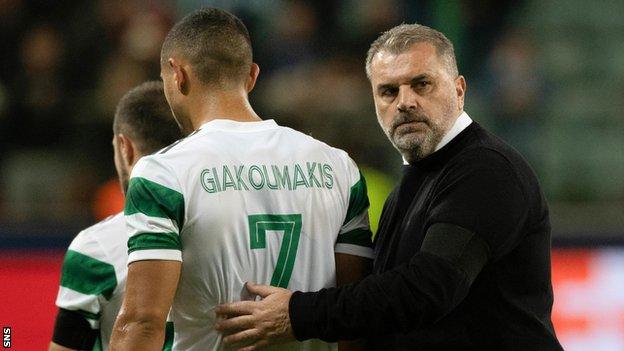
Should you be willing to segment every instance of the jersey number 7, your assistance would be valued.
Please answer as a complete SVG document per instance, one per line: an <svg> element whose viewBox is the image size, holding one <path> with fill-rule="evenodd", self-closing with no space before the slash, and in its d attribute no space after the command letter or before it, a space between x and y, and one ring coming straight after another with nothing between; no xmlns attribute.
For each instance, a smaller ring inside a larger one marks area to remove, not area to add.
<svg viewBox="0 0 624 351"><path fill-rule="evenodd" d="M301 214L260 214L248 216L250 239L250 249L266 249L266 230L283 232L283 237L275 270L271 279L270 285L285 288L287 288L291 277L297 252L302 225Z"/></svg>

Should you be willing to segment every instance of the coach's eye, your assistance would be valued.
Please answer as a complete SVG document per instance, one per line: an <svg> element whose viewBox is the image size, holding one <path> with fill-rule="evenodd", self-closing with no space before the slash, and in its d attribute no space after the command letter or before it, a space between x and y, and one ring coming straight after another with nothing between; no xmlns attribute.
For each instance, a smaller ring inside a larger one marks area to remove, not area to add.
<svg viewBox="0 0 624 351"><path fill-rule="evenodd" d="M416 87L419 88L425 88L430 85L430 82L426 81L420 81L416 83Z"/></svg>
<svg viewBox="0 0 624 351"><path fill-rule="evenodd" d="M428 93L432 88L432 84L430 81L424 80L416 82L412 85L412 89L417 92L422 94L423 93Z"/></svg>
<svg viewBox="0 0 624 351"><path fill-rule="evenodd" d="M398 88L386 88L381 91L381 96L387 97L396 96L398 92Z"/></svg>

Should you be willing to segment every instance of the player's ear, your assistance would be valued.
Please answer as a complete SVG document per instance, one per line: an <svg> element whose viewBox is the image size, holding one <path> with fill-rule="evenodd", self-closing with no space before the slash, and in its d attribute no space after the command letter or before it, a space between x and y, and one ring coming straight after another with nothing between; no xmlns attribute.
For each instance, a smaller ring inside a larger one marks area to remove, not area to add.
<svg viewBox="0 0 624 351"><path fill-rule="evenodd" d="M132 167L136 163L137 159L137 152L136 148L134 144L130 138L123 134L118 134L118 142L121 156L124 167Z"/></svg>
<svg viewBox="0 0 624 351"><path fill-rule="evenodd" d="M179 61L173 58L169 58L168 63L170 67L173 71L173 75L175 86L178 91L184 95L188 94L188 72L182 65Z"/></svg>
<svg viewBox="0 0 624 351"><path fill-rule="evenodd" d="M260 72L260 68L259 67L256 63L252 63L249 73L246 80L246 89L247 93L251 92L254 87Z"/></svg>

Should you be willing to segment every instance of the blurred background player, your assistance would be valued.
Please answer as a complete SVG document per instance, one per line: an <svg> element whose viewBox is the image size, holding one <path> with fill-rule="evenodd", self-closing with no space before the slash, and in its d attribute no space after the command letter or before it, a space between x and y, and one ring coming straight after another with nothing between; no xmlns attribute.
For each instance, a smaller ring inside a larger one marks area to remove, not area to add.
<svg viewBox="0 0 624 351"><path fill-rule="evenodd" d="M50 351L75 350L108 349L112 327L122 302L127 272L127 242L126 225L122 212L104 220L80 232L69 246L63 265L60 287L56 303L59 308L57 315L53 337L50 346ZM120 101L115 112L113 128L113 143L115 164L123 192L127 191L129 174L136 163L142 156L150 154L174 142L183 136L171 113L164 96L163 86L162 82L146 82L129 91ZM173 331L173 324L167 324L169 336L165 345L170 344Z"/></svg>
<svg viewBox="0 0 624 351"><path fill-rule="evenodd" d="M277 286L311 290L357 280L367 273L372 255L371 240L367 210L369 205L364 179L347 153L291 129L279 126L272 120L261 120L248 102L248 94L254 86L260 70L253 61L249 33L240 19L222 10L207 8L192 13L176 24L166 37L161 54L161 72L167 98L176 119L186 132L195 131L192 135L162 152L142 159L133 170L126 200L125 213L130 232L128 278L124 302L114 329L111 345L118 350L156 350L162 343L165 319L169 310L176 327L173 350L222 350L221 336L214 328L215 318L213 307L220 303L244 298L244 282L254 279ZM286 350L332 350L337 346L316 340L286 345Z"/></svg>

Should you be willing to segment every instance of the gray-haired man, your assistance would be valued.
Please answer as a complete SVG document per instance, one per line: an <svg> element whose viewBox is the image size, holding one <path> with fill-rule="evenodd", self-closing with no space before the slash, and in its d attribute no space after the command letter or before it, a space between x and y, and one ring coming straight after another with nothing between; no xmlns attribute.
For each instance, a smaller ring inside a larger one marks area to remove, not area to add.
<svg viewBox="0 0 624 351"><path fill-rule="evenodd" d="M371 83L378 121L390 140L405 160L403 179L386 201L376 240L374 274L356 284L312 293L291 292L284 289L248 284L248 290L263 297L259 302L240 302L221 306L218 312L229 318L218 326L227 335L225 342L253 345L243 350L252 350L283 340L317 338L328 341L365 337L370 350L561 350L550 317L553 299L550 272L550 226L547 206L533 171L517 152L474 122L464 111L465 79L458 73L452 44L442 33L421 25L400 25L381 35L371 46L366 63L366 71Z"/></svg>

